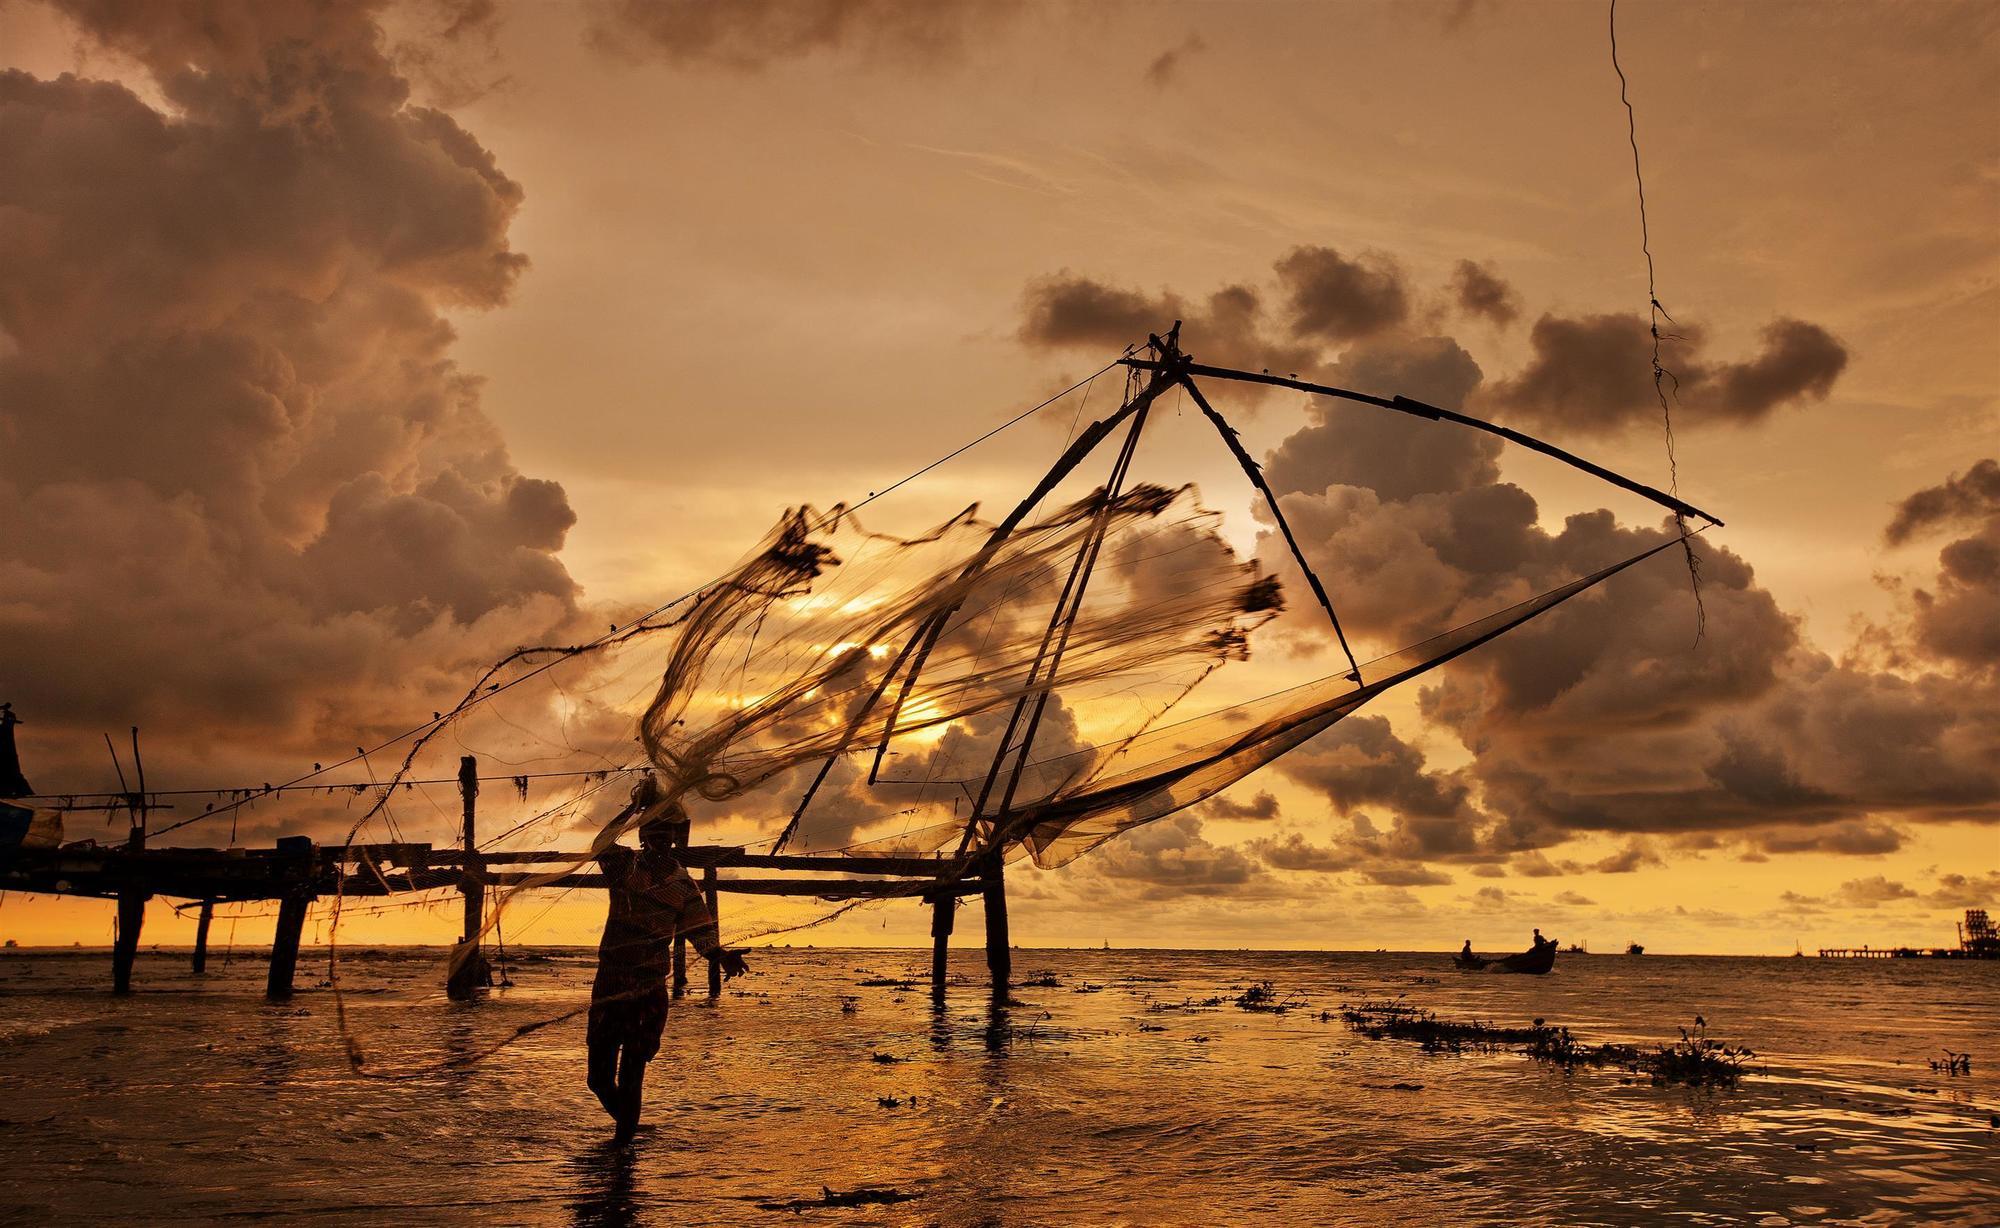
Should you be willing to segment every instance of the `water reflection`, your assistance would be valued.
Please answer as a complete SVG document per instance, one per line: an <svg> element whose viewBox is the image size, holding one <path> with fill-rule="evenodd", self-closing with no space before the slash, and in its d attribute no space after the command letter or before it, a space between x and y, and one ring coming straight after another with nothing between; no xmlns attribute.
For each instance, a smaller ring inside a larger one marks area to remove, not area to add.
<svg viewBox="0 0 2000 1228"><path fill-rule="evenodd" d="M571 1223L577 1228L611 1228L643 1222L639 1217L640 1206L637 1200L636 1151L635 1145L614 1143L607 1140L576 1156L571 1165L575 1194L569 1205Z"/></svg>

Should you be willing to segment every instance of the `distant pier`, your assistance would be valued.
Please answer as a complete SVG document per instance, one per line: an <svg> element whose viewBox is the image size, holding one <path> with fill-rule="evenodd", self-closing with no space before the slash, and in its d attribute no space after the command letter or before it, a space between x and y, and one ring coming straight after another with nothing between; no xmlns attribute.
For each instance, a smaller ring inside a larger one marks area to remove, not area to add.
<svg viewBox="0 0 2000 1228"><path fill-rule="evenodd" d="M1896 947L1820 948L1817 955L1824 959L2000 959L2000 936L1985 909L1967 909L1964 921L1958 925L1960 944L1954 947Z"/></svg>

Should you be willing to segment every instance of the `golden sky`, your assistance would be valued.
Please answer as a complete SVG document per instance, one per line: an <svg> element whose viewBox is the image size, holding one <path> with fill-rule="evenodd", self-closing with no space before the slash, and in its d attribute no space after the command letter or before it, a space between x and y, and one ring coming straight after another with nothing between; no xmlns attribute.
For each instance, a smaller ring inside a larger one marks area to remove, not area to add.
<svg viewBox="0 0 2000 1228"><path fill-rule="evenodd" d="M859 499L1071 382L1183 313L1194 355L1466 406L1660 486L1669 475L1642 335L1646 285L1627 132L1600 4L1041 4L794 0L713 8L674 3L100 5L0 3L0 470L0 693L19 709L28 777L44 790L110 788L99 732L143 725L160 785L266 781L422 718L501 651L626 616L726 568L791 504ZM1658 559L1549 636L1513 638L1376 707L1211 805L1131 835L1062 871L1014 876L1017 940L1186 946L1515 947L1530 925L1601 948L1766 952L1866 942L1948 943L1956 911L2000 896L2000 92L1992 5L1626 3L1618 27L1641 146L1659 297L1674 316L1679 490L1729 523L1706 536L1708 635L1695 649L1685 573ZM1633 541L1660 526L1653 507L1550 464L1298 397L1209 389L1268 468L1337 598L1384 648L1614 559L1608 508ZM876 524L899 532L1020 493L1060 447L1068 413L1023 427L907 488ZM1288 575L1227 455L1181 430L1146 457L1155 480L1195 481L1232 542ZM0 933L28 942L105 941L108 907L7 896ZM1252 665L1274 687L1330 669L1294 583L1289 647ZM812 941L916 941L924 920L908 907L844 918ZM444 941L450 915L354 920L355 936ZM595 903L554 909L527 939L590 941ZM289 826L270 806L239 837L263 841ZM181 934L156 905L148 937Z"/></svg>

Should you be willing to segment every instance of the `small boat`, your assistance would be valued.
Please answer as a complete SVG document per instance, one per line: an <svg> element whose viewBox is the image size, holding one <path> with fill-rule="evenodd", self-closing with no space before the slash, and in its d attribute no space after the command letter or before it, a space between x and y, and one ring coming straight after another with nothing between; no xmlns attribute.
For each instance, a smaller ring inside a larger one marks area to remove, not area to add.
<svg viewBox="0 0 2000 1228"><path fill-rule="evenodd" d="M1630 943L1626 950L1626 954L1636 956L1645 955L1645 949L1643 945L1635 941Z"/></svg>
<svg viewBox="0 0 2000 1228"><path fill-rule="evenodd" d="M1540 975L1552 971L1558 949L1554 942L1547 942L1537 949L1504 957L1492 963L1491 971Z"/></svg>
<svg viewBox="0 0 2000 1228"><path fill-rule="evenodd" d="M1557 952L1557 944L1550 942L1529 951L1491 959L1461 952L1453 956L1453 967L1467 971L1486 971L1540 975L1552 971Z"/></svg>

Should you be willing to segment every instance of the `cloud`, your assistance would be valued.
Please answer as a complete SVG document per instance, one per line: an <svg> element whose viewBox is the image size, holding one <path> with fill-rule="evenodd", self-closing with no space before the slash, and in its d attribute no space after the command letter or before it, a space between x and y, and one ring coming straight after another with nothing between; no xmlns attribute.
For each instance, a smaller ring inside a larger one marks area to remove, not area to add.
<svg viewBox="0 0 2000 1228"><path fill-rule="evenodd" d="M1273 266L1285 291L1291 331L1296 336L1327 342L1347 342L1380 333L1402 322L1409 314L1409 298L1401 271L1385 256L1373 252L1351 259L1327 246L1298 246Z"/></svg>
<svg viewBox="0 0 2000 1228"><path fill-rule="evenodd" d="M1167 819L1132 829L1119 838L1100 847L1090 859L1096 873L1106 878L1139 885L1143 899L1167 899L1190 895L1240 895L1243 889L1262 879L1267 873L1262 864L1240 848L1215 845L1205 838L1201 818L1185 812Z"/></svg>
<svg viewBox="0 0 2000 1228"><path fill-rule="evenodd" d="M1278 818L1280 811L1278 800L1270 792L1260 790L1249 802L1237 802L1225 794L1209 799L1203 806L1203 814L1207 817L1222 820L1268 820Z"/></svg>
<svg viewBox="0 0 2000 1228"><path fill-rule="evenodd" d="M928 0L734 0L720 4L699 0L601 0L593 6L587 38L593 48L633 62L656 58L680 66L712 65L740 71L757 71L776 63L824 53L842 53L906 68L924 68L958 60L969 37L1001 27L1019 17L1028 7L1016 0L958 0L952 4Z"/></svg>
<svg viewBox="0 0 2000 1228"><path fill-rule="evenodd" d="M1865 819L1854 819L1831 824L1822 828L1776 828L1757 833L1754 839L1755 848L1767 854L1814 852L1867 856L1891 853L1903 847L1907 837L1903 830L1891 824Z"/></svg>
<svg viewBox="0 0 2000 1228"><path fill-rule="evenodd" d="M1520 314L1520 298L1510 284L1493 273L1487 266L1468 259L1458 262L1448 289L1457 311L1468 317L1484 319L1501 326L1511 324Z"/></svg>
<svg viewBox="0 0 2000 1228"><path fill-rule="evenodd" d="M1354 851L1336 846L1324 847L1311 844L1299 833L1293 832L1281 840L1265 837L1252 840L1244 846L1246 850L1274 868L1293 871L1338 872L1353 868L1357 860Z"/></svg>
<svg viewBox="0 0 2000 1228"><path fill-rule="evenodd" d="M412 104L367 5L250 4L117 6L60 4L86 40L145 65L168 111L115 82L0 72L0 321L0 430L10 458L0 489L1 670L19 707L50 729L145 723L163 738L250 739L269 751L320 730L377 731L461 688L466 671L519 645L565 635L580 620L577 589L556 555L574 518L560 485L519 473L480 404L480 381L455 365L446 311L503 305L527 263L507 239L524 192L448 114Z"/></svg>
<svg viewBox="0 0 2000 1228"><path fill-rule="evenodd" d="M1143 345L1149 334L1165 332L1177 320L1185 321L1184 333L1204 361L1285 371L1309 369L1316 360L1316 351L1274 335L1260 293L1248 285L1229 285L1215 291L1196 304L1166 290L1156 294L1113 286L1065 270L1030 282L1024 294L1018 338L1029 347L1083 349L1099 354L1115 354L1129 345Z"/></svg>
<svg viewBox="0 0 2000 1228"><path fill-rule="evenodd" d="M1660 412L1651 376L1651 342L1645 318L1630 313L1568 317L1546 314L1538 319L1530 333L1530 356L1523 369L1487 389L1481 404L1507 413L1509 421L1561 431L1567 437L1610 434L1639 421L1656 421ZM1761 421L1783 406L1825 399L1848 362L1847 349L1824 328L1802 320L1781 318L1761 330L1762 350L1744 361L1705 361L1705 335L1699 327L1684 324L1662 361L1675 378L1667 387L1681 425L1746 424Z"/></svg>
<svg viewBox="0 0 2000 1228"><path fill-rule="evenodd" d="M1640 841L1629 841L1619 850L1589 865L1590 870L1598 873L1613 874L1632 873L1644 867L1664 865L1664 861L1657 853Z"/></svg>
<svg viewBox="0 0 2000 1228"><path fill-rule="evenodd" d="M1951 474L1944 483L1917 491L1900 501L1883 537L1890 545L1902 545L1921 535L1957 525L1987 520L2000 514L2000 463L1991 458L1982 458L1961 474Z"/></svg>
<svg viewBox="0 0 2000 1228"><path fill-rule="evenodd" d="M1573 891L1566 890L1556 894L1553 898L1554 902L1562 905L1578 907L1595 905L1596 901Z"/></svg>
<svg viewBox="0 0 2000 1228"><path fill-rule="evenodd" d="M1368 867L1360 871L1368 881L1377 885L1407 887L1407 886L1448 884L1454 881L1451 875L1425 866L1424 865L1389 865Z"/></svg>
<svg viewBox="0 0 2000 1228"><path fill-rule="evenodd" d="M1834 898L1845 906L1859 908L1875 908L1882 904L1917 898L1918 893L1899 881L1890 880L1881 875L1846 881L1834 891Z"/></svg>
<svg viewBox="0 0 2000 1228"><path fill-rule="evenodd" d="M1156 88L1165 88L1174 81L1184 60L1206 49L1206 41L1197 33L1191 33L1184 40L1162 52L1150 62L1145 73L1147 83Z"/></svg>
<svg viewBox="0 0 2000 1228"><path fill-rule="evenodd" d="M1933 907L1954 909L1990 907L2000 899L2000 872L1987 872L1983 874L1970 876L1958 873L1945 873L1938 878L1936 888L1925 895L1925 901Z"/></svg>

